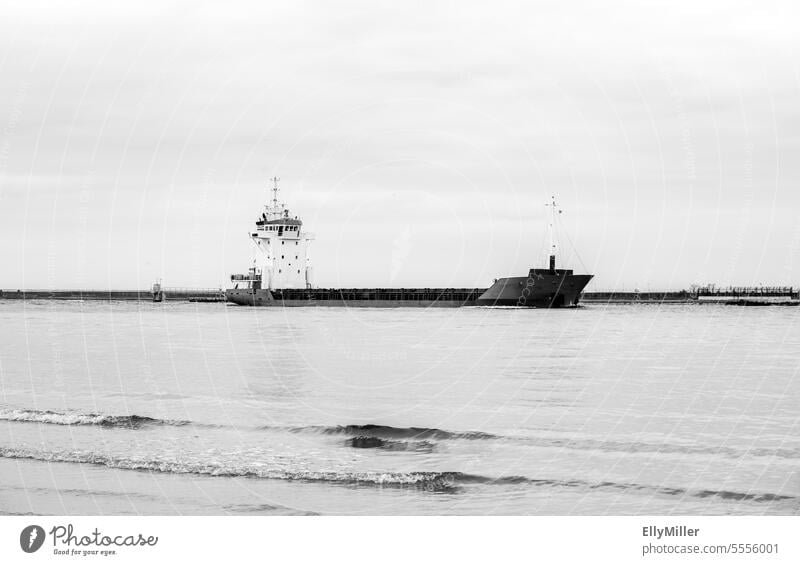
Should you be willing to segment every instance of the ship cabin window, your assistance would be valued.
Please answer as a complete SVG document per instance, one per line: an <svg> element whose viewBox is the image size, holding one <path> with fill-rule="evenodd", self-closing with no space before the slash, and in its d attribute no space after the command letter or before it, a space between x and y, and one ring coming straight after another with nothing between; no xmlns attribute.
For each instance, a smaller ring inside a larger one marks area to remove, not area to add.
<svg viewBox="0 0 800 565"><path fill-rule="evenodd" d="M285 258L283 254L281 257L283 260Z"/></svg>
<svg viewBox="0 0 800 565"><path fill-rule="evenodd" d="M298 268L297 273L300 274L300 270Z"/></svg>
<svg viewBox="0 0 800 565"><path fill-rule="evenodd" d="M279 269L279 273L283 272L281 271L283 270Z"/></svg>
<svg viewBox="0 0 800 565"><path fill-rule="evenodd" d="M296 242L295 242L297 246L298 244L297 240Z"/></svg>
<svg viewBox="0 0 800 565"><path fill-rule="evenodd" d="M282 243L283 246L285 243L285 241L280 242Z"/></svg>

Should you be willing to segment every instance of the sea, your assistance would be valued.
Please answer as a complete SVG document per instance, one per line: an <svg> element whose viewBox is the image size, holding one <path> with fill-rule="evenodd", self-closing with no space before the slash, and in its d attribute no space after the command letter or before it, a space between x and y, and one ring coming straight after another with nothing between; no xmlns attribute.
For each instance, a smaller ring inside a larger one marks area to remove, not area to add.
<svg viewBox="0 0 800 565"><path fill-rule="evenodd" d="M217 303L0 300L0 515L88 515L798 515L800 505L800 308L681 304L587 304L577 309L549 310L502 308L249 308Z"/></svg>

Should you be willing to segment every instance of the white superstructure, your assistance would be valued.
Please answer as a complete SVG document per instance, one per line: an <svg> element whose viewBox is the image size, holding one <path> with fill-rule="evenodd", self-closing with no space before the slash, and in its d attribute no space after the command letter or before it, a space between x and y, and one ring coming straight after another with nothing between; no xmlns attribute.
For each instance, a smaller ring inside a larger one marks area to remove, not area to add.
<svg viewBox="0 0 800 565"><path fill-rule="evenodd" d="M265 206L261 216L257 219L254 230L249 233L255 247L255 254L251 270L252 280L260 280L261 284L256 288L282 289L310 288L312 283L312 270L309 251L313 235L303 231L302 221L296 216L291 216L284 203L278 203L278 184L279 178L271 179L273 183L273 200Z"/></svg>

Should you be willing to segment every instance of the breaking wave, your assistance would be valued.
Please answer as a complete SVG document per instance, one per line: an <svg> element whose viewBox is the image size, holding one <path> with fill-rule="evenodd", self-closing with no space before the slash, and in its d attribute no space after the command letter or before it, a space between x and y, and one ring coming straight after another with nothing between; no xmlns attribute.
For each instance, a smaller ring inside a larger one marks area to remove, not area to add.
<svg viewBox="0 0 800 565"><path fill-rule="evenodd" d="M685 496L761 503L796 500L796 496L773 493L743 492L724 490L696 490L631 483L621 483L608 481L594 482L576 479L564 480L531 478L522 476L491 477L454 471L384 472L365 471L361 472L270 469L259 466L227 464L213 464L163 459L153 459L107 455L84 451L44 451L32 449L0 447L0 458L34 460L38 461L89 464L117 469L164 473L280 480L360 486L409 488L432 492L456 492L469 485L495 485L566 488L589 490L643 491L664 496Z"/></svg>
<svg viewBox="0 0 800 565"><path fill-rule="evenodd" d="M233 477L329 483L342 485L414 488L431 491L450 491L471 483L516 482L516 477L495 479L458 472L423 471L417 472L353 472L270 469L256 466L220 465L162 459L153 459L107 455L84 451L45 451L17 448L0 448L0 458L38 460L36 461L88 464L118 469L176 474L188 474L221 477Z"/></svg>
<svg viewBox="0 0 800 565"><path fill-rule="evenodd" d="M299 433L306 432L334 435L370 436L385 439L493 439L499 437L492 434L477 431L459 432L454 432L433 428L407 427L397 427L377 424L353 425L327 426L310 426L291 428L290 431Z"/></svg>
<svg viewBox="0 0 800 565"><path fill-rule="evenodd" d="M46 410L14 409L0 409L0 420L73 426L80 425L110 427L136 429L146 426L166 425L181 426L190 424L190 422L182 420L166 420L137 415L105 415L93 413L67 412L58 412Z"/></svg>

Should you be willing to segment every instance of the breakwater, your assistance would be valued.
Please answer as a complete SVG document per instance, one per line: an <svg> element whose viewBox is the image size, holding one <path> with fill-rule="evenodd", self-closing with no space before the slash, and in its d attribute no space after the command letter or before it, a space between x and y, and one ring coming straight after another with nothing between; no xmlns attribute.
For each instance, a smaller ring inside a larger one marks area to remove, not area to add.
<svg viewBox="0 0 800 565"><path fill-rule="evenodd" d="M675 303L695 302L697 300L696 296L686 290L678 291L641 292L635 291L614 291L584 292L581 298L581 302L588 303Z"/></svg>
<svg viewBox="0 0 800 565"><path fill-rule="evenodd" d="M149 302L172 301L211 302L224 302L224 293L219 289L198 289L184 288L174 289L164 288L157 291L151 289L145 290L87 290L79 289L75 290L65 289L52 290L42 289L6 289L0 290L0 299L11 300L78 300L101 301L145 301Z"/></svg>

